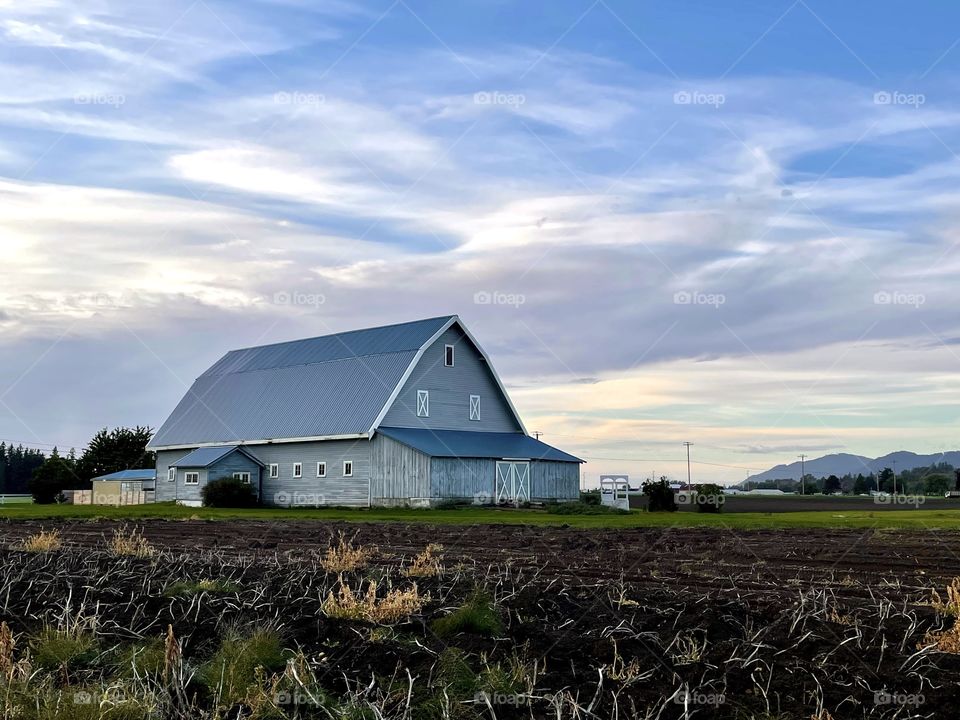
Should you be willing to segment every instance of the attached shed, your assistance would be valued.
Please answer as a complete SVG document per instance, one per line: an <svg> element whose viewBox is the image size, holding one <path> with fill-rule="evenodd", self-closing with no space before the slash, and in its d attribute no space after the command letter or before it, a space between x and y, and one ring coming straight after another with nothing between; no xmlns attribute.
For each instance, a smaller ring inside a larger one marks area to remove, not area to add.
<svg viewBox="0 0 960 720"><path fill-rule="evenodd" d="M167 468L167 481L173 483L173 488L180 488L180 495L174 499L182 504L198 506L202 504L201 488L209 482L226 478L235 478L252 485L255 493L259 498L261 488L263 463L247 450L239 445L201 447L183 456Z"/></svg>
<svg viewBox="0 0 960 720"><path fill-rule="evenodd" d="M576 500L579 496L580 459L524 434L407 428L381 427L371 443L375 459L371 493L382 504L433 504L449 501L465 501L481 504Z"/></svg>

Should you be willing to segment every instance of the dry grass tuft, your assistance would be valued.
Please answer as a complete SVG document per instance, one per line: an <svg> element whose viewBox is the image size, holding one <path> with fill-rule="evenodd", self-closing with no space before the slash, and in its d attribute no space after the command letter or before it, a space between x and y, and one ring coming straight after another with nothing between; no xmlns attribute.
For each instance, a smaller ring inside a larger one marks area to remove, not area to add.
<svg viewBox="0 0 960 720"><path fill-rule="evenodd" d="M949 615L960 616L960 577L955 577L946 588L947 596L947 600L944 602L939 593L934 588L932 591L930 605L941 614Z"/></svg>
<svg viewBox="0 0 960 720"><path fill-rule="evenodd" d="M960 617L954 623L953 627L948 630L940 632L928 632L925 636L922 643L918 644L918 650L932 645L940 652L952 654L960 654Z"/></svg>
<svg viewBox="0 0 960 720"><path fill-rule="evenodd" d="M149 558L156 554L155 548L143 537L142 531L135 529L127 530L116 529L112 538L109 542L108 546L113 555L140 558Z"/></svg>
<svg viewBox="0 0 960 720"><path fill-rule="evenodd" d="M45 531L41 531L26 538L19 545L20 549L30 552L52 552L60 549L62 545L60 530Z"/></svg>
<svg viewBox="0 0 960 720"><path fill-rule="evenodd" d="M377 583L371 580L365 594L355 593L342 580L336 597L331 590L323 606L323 610L329 617L354 620L364 620L380 624L388 624L404 619L421 610L423 605L430 600L429 595L420 595L416 584L406 590L391 589L383 598L377 598Z"/></svg>
<svg viewBox="0 0 960 720"><path fill-rule="evenodd" d="M320 563L326 571L338 573L349 572L365 567L377 552L376 547L353 547L352 543L344 538L341 532L338 544L329 548Z"/></svg>
<svg viewBox="0 0 960 720"><path fill-rule="evenodd" d="M442 574L443 570L442 561L443 546L438 544L430 543L423 552L416 556L408 567L404 569L403 574L409 577L433 577Z"/></svg>

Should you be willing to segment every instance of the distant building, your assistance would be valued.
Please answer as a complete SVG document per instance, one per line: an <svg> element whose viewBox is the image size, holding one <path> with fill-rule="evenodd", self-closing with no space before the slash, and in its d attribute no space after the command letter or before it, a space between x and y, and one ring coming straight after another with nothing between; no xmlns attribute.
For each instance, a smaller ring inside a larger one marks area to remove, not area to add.
<svg viewBox="0 0 960 720"><path fill-rule="evenodd" d="M96 505L120 505L141 504L152 501L155 487L156 473L155 469L134 469L121 471L93 478L92 485L92 491L83 491L90 492L89 501ZM74 494L74 502L87 504L87 496Z"/></svg>
<svg viewBox="0 0 960 720"><path fill-rule="evenodd" d="M578 499L581 460L529 436L487 354L456 315L231 351L198 378L148 446L157 452L157 500L199 505L203 486L216 478L231 477L250 482L263 504L286 506L431 505L451 500L484 503L566 500Z"/></svg>

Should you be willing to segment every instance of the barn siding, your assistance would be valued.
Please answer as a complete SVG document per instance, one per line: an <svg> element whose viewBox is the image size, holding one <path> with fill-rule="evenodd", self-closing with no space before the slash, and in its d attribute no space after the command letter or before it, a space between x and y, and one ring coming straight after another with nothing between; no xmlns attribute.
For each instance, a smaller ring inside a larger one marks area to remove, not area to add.
<svg viewBox="0 0 960 720"><path fill-rule="evenodd" d="M532 500L579 500L580 484L580 467L578 463L544 461L533 461L530 468L530 494Z"/></svg>
<svg viewBox="0 0 960 720"><path fill-rule="evenodd" d="M430 497L430 477L431 457L383 435L376 434L370 444L372 469L371 476L371 502L375 505L385 505L402 504Z"/></svg>
<svg viewBox="0 0 960 720"><path fill-rule="evenodd" d="M452 326L426 350L381 423L385 427L403 427L496 432L514 432L521 429L482 355L458 326ZM429 390L429 417L416 416L418 390ZM480 421L469 420L469 398L471 394L480 395ZM448 344L455 346L455 367L444 366L444 347Z"/></svg>
<svg viewBox="0 0 960 720"><path fill-rule="evenodd" d="M437 500L466 500L483 504L492 503L495 487L495 460L472 458L435 458L431 462L431 494Z"/></svg>
<svg viewBox="0 0 960 720"><path fill-rule="evenodd" d="M249 445L244 448L260 460L264 465L261 502L266 505L304 505L365 506L369 505L371 468L370 442L365 439L352 440L338 440L295 443L277 443L266 445ZM346 459L353 462L353 477L343 477L343 463ZM315 475L317 462L326 462L326 478L319 478ZM297 462L303 462L303 478L293 478L293 465ZM269 478L269 466L272 462L279 464L279 479Z"/></svg>

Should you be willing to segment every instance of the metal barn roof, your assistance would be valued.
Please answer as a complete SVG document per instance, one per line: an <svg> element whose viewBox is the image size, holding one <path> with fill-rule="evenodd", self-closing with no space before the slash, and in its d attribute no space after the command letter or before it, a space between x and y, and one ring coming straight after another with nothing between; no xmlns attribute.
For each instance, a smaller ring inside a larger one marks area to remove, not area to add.
<svg viewBox="0 0 960 720"><path fill-rule="evenodd" d="M416 428L379 427L377 432L428 455L435 457L486 458L545 460L567 462L583 462L582 460L522 433L508 433L421 429Z"/></svg>
<svg viewBox="0 0 960 720"><path fill-rule="evenodd" d="M150 448L177 447L259 441L360 435L368 433L423 345L456 317L446 316L401 324L244 349L229 352L196 380L190 389L150 443Z"/></svg>
<svg viewBox="0 0 960 720"><path fill-rule="evenodd" d="M262 466L261 462L237 445L223 446L205 447L199 448L189 453L176 462L170 464L171 467L186 468L203 468L208 467L235 451L240 451Z"/></svg>
<svg viewBox="0 0 960 720"><path fill-rule="evenodd" d="M118 480L137 481L156 480L156 469L129 469L93 478L94 481L114 481Z"/></svg>

